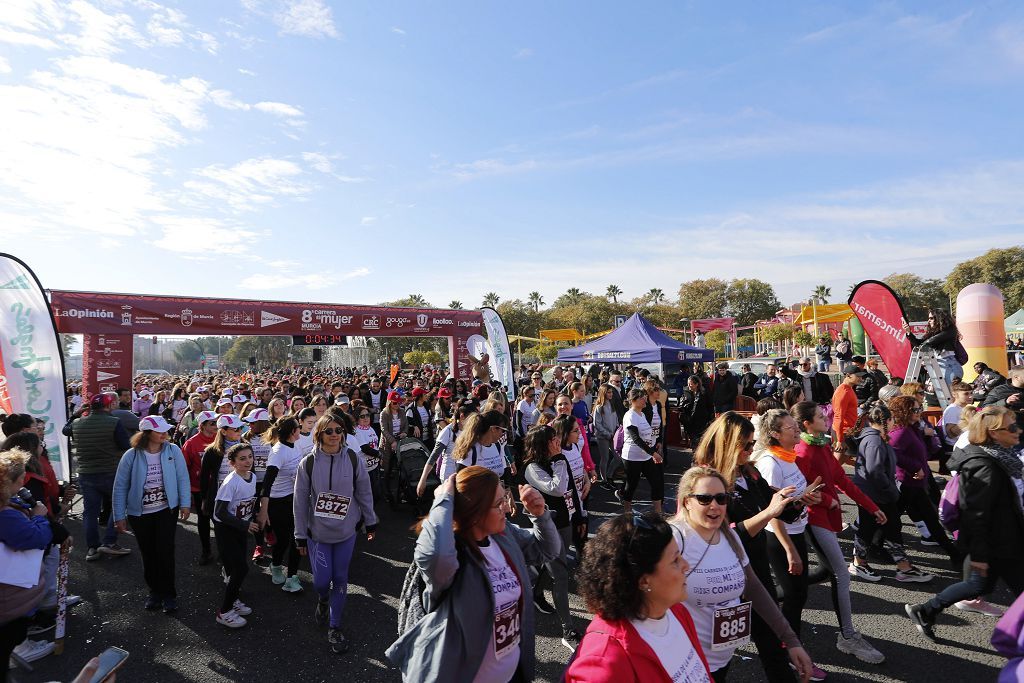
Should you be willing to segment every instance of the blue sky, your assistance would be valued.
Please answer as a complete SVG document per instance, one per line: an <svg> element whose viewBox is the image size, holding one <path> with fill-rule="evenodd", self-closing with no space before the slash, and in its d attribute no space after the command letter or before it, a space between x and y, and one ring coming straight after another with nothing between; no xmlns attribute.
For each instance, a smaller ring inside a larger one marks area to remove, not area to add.
<svg viewBox="0 0 1024 683"><path fill-rule="evenodd" d="M902 271L942 277L958 260L1024 241L1024 139L1020 124L1024 89L1024 7L1016 3L426 3L253 0L157 4L148 0L4 1L0 6L0 248L26 259L47 287L369 304L418 292L438 306L455 298L476 307L487 290L512 299L538 289L549 303L571 286L598 293L614 282L631 298L657 286L673 296L681 281L702 277L759 277L772 283L785 304L806 297L816 284L827 283L841 299L850 283Z"/></svg>

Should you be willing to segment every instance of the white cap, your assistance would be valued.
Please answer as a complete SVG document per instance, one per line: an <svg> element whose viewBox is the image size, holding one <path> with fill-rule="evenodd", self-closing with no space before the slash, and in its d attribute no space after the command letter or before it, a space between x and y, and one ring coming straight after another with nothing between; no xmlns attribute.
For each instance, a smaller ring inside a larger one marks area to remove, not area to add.
<svg viewBox="0 0 1024 683"><path fill-rule="evenodd" d="M217 408L223 405L233 405L232 398L225 397L218 400L216 404Z"/></svg>
<svg viewBox="0 0 1024 683"><path fill-rule="evenodd" d="M350 404L350 399L348 395L342 393L337 396L334 402L338 405Z"/></svg>
<svg viewBox="0 0 1024 683"><path fill-rule="evenodd" d="M238 394L234 396L234 402L239 404L243 404L247 402L248 401L247 397L241 394Z"/></svg>
<svg viewBox="0 0 1024 683"><path fill-rule="evenodd" d="M203 423L209 421L217 421L218 416L215 412L211 411L201 411L196 417L197 422L201 425Z"/></svg>
<svg viewBox="0 0 1024 683"><path fill-rule="evenodd" d="M234 390L230 388L226 388L222 390L221 395L224 396L231 396L234 394Z"/></svg>
<svg viewBox="0 0 1024 683"><path fill-rule="evenodd" d="M255 409L248 414L243 420L250 423L261 421L269 421L270 419L269 412L265 409Z"/></svg>
<svg viewBox="0 0 1024 683"><path fill-rule="evenodd" d="M151 391L147 389L142 389L138 394L140 398L145 397L150 397L153 395Z"/></svg>
<svg viewBox="0 0 1024 683"><path fill-rule="evenodd" d="M156 416L146 416L139 421L139 431L154 431L160 433L164 433L170 431L172 427L163 417L158 415Z"/></svg>
<svg viewBox="0 0 1024 683"><path fill-rule="evenodd" d="M218 428L231 428L240 429L242 426L242 422L236 415L230 414L223 414L217 420L217 424Z"/></svg>

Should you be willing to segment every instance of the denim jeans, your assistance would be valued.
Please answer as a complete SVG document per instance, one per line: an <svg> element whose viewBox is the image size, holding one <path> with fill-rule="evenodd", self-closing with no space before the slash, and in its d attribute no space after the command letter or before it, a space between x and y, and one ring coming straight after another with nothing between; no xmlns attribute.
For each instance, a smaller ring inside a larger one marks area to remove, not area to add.
<svg viewBox="0 0 1024 683"><path fill-rule="evenodd" d="M817 361L817 368L818 372L828 372L831 364L830 361Z"/></svg>
<svg viewBox="0 0 1024 683"><path fill-rule="evenodd" d="M97 548L100 544L99 518L104 496L111 497L115 476L114 472L108 473L83 473L79 475L79 482L84 500L83 525L85 529L87 548ZM117 539L117 533L114 528L113 514L111 514L107 524L102 543L106 545L115 543Z"/></svg>
<svg viewBox="0 0 1024 683"><path fill-rule="evenodd" d="M955 378L963 378L963 366L958 363L954 355L949 355L938 359L939 364L944 373L944 378L947 385L951 386Z"/></svg>
<svg viewBox="0 0 1024 683"><path fill-rule="evenodd" d="M998 579L1002 578L1016 598L1024 589L1024 573L1017 562L1011 560L996 558L990 560L987 576L983 576L976 570L972 570L969 578L965 581L951 585L925 603L925 614L933 619L938 613L957 602L964 600L968 600L987 595L992 592L996 585Z"/></svg>

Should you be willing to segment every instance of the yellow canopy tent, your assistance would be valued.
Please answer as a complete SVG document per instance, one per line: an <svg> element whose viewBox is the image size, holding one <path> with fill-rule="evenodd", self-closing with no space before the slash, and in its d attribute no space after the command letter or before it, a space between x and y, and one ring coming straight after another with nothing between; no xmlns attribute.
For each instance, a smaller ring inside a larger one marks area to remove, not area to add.
<svg viewBox="0 0 1024 683"><path fill-rule="evenodd" d="M584 338L576 329L554 329L552 330L541 330L539 333L542 340L551 342L564 341L577 342Z"/></svg>
<svg viewBox="0 0 1024 683"><path fill-rule="evenodd" d="M793 323L800 326L805 326L814 324L839 323L847 321L854 316L853 309L847 304L823 304L819 305L806 305L802 307L800 314Z"/></svg>

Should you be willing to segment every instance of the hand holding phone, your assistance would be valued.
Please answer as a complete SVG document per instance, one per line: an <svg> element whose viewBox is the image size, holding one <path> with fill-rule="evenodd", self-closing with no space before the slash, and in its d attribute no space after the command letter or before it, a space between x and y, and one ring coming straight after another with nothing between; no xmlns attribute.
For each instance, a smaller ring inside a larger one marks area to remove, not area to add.
<svg viewBox="0 0 1024 683"><path fill-rule="evenodd" d="M75 683L87 681L91 683L99 683L110 682L114 680L116 670L120 668L130 655L126 650L111 646L97 657L90 661L76 679ZM83 675L92 667L94 661L98 663L93 671L91 678L87 678Z"/></svg>

